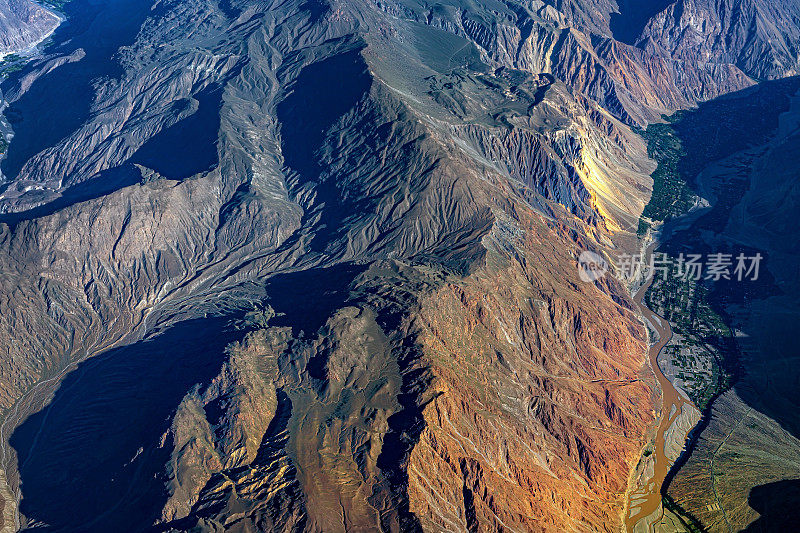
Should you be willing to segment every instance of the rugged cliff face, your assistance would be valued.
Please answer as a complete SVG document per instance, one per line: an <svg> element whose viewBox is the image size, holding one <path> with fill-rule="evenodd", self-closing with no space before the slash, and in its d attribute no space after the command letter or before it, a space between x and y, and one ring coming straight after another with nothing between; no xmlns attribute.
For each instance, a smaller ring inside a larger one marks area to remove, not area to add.
<svg viewBox="0 0 800 533"><path fill-rule="evenodd" d="M797 74L800 67L798 48L800 37L797 21L800 16L800 4L795 0L776 2L761 0L749 0L734 4L717 0L683 0L674 3L651 20L639 38L639 42L658 47L664 50L673 58L682 62L717 63L726 63L734 65L755 79L773 79Z"/></svg>
<svg viewBox="0 0 800 533"><path fill-rule="evenodd" d="M724 2L717 6L659 2L633 2L620 2L619 7L612 2L534 2L523 7L510 2L497 6L425 10L418 18L473 39L491 57L501 63L536 72L549 72L577 91L587 96L627 123L643 125L673 111L754 84L753 78L782 77L796 73L796 5L792 2L778 6L770 2L747 2L742 7Z"/></svg>
<svg viewBox="0 0 800 533"><path fill-rule="evenodd" d="M576 259L581 250L633 249L638 218L650 194L652 163L629 125L752 82L734 66L720 63L677 74L675 57L613 41L604 18L593 18L589 8L520 4L452 5L357 1L290 2L74 0L64 7L69 23L49 49L2 85L14 135L3 162L0 325L4 528L45 526L56 531L160 530L164 531L521 530L615 531L621 526L627 481L654 417L655 393L645 363L645 334L624 287L610 277L591 285L578 281ZM98 496L91 501L75 499L87 486Z"/></svg>
<svg viewBox="0 0 800 533"><path fill-rule="evenodd" d="M51 34L58 25L60 21L56 15L29 0L3 0L0 4L0 57L4 57L9 54L24 51L43 40L47 36Z"/></svg>
<svg viewBox="0 0 800 533"><path fill-rule="evenodd" d="M601 180L600 148L628 169L615 186L647 188L644 148L617 120L550 77L488 65L468 39L391 16L369 4L326 4L241 7L177 2L151 10L125 2L107 5L88 27L75 18L76 34L7 83L15 136L3 167L16 176L6 189L3 255L8 287L3 392L7 408L6 525L18 520L14 492L22 488L21 521L64 530L137 527L343 530L494 526L503 521L533 528L566 520L582 528L617 522L629 468L651 415L634 411L634 403L649 403L650 389L640 382L644 333L624 303L623 287L577 285L574 258L581 246L611 245L609 226L634 219L644 200L629 200L606 213L589 179ZM72 101L81 112L54 110L56 123L29 114L42 98ZM88 482L104 496L77 508L70 494ZM133 26L125 31L98 23L123 15ZM598 491L603 500L562 509L567 494L592 502ZM109 56L109 37L134 42ZM426 478L448 483L446 495L436 496ZM598 319L603 310L620 318L606 326ZM77 458L90 446L95 466ZM464 364L474 368L468 381L459 380ZM99 76L65 86L66 77ZM86 6L71 4L76 18ZM495 286L514 288L491 296Z"/></svg>

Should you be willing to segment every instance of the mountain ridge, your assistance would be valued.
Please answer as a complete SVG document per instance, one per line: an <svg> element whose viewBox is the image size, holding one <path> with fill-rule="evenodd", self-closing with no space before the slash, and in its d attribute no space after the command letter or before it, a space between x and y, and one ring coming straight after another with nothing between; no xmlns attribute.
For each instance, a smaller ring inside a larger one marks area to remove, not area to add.
<svg viewBox="0 0 800 533"><path fill-rule="evenodd" d="M43 7L29 0L3 0L0 4L0 59L16 53L25 52L45 39L54 31L61 21L57 15Z"/></svg>
<svg viewBox="0 0 800 533"><path fill-rule="evenodd" d="M635 313L627 287L612 276L589 285L578 281L576 263L581 251L636 252L639 217L650 196L654 166L644 141L630 127L754 83L742 69L751 64L720 52L719 62L679 69L688 45L673 43L651 23L645 30L652 47L614 42L609 25L614 3L594 2L606 14L598 21L578 2L425 3L356 1L212 2L207 0L98 3L74 0L64 6L71 23L54 35L54 44L3 84L12 130L0 219L1 280L0 399L3 409L4 530L43 527L56 531L138 528L164 531L341 530L536 530L617 531L623 522L627 485L657 416L658 393L646 360L647 332ZM104 500L82 506L69 499L82 483L93 484ZM33 112L44 102L76 104L53 112L53 125ZM155 420L139 407L137 375L148 388ZM92 397L106 375L119 385L114 394ZM69 460L92 441L95 464ZM782 64L763 74L782 76L792 69ZM119 428L116 416L134 417L137 423ZM98 426L108 438L94 442Z"/></svg>

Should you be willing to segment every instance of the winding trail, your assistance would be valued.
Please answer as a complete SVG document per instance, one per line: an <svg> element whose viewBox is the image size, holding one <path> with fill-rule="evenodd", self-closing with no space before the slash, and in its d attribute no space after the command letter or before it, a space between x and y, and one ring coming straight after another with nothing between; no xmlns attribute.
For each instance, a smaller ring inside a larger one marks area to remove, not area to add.
<svg viewBox="0 0 800 533"><path fill-rule="evenodd" d="M665 433L675 420L685 404L692 404L683 397L663 373L658 364L658 356L671 339L673 334L672 329L668 321L651 310L644 303L644 296L654 282L654 274L651 270L646 281L633 297L644 319L657 331L658 341L650 347L649 354L650 365L655 375L663 395L661 411L661 417L657 431L652 457L654 462L654 473L645 486L638 486L631 493L626 511L625 526L627 532L632 532L639 521L657 512L662 504L661 488L673 463L666 455ZM644 264L649 264L651 255L658 244L656 240L647 249L643 258ZM669 416L675 406L675 418ZM684 441L687 435L683 435Z"/></svg>

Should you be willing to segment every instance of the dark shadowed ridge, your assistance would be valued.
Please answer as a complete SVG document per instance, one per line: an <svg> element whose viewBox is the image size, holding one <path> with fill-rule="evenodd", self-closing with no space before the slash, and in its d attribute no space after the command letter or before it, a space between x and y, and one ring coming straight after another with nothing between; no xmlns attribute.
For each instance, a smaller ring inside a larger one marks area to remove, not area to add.
<svg viewBox="0 0 800 533"><path fill-rule="evenodd" d="M350 51L316 63L304 68L291 87L291 92L277 107L277 114L281 122L282 151L287 167L299 175L298 184L310 183L316 186L319 197L325 208L321 213L324 229L314 236L311 246L320 251L339 232L345 230L344 219L360 208L351 201L347 201L338 191L334 180L327 177L317 152L323 143L325 134L341 116L356 106L369 90L372 82L365 63L358 49Z"/></svg>
<svg viewBox="0 0 800 533"><path fill-rule="evenodd" d="M800 520L800 479L795 480L785 480L755 487L751 490L748 500L748 504L761 515L758 519L747 527L744 533L766 533L795 531Z"/></svg>
<svg viewBox="0 0 800 533"><path fill-rule="evenodd" d="M0 213L0 223L4 223L14 227L21 222L51 215L73 204L100 198L121 188L133 185L140 182L142 177L138 169L132 165L123 165L99 173L92 179L66 189L58 199L38 207L24 211L8 213Z"/></svg>
<svg viewBox="0 0 800 533"><path fill-rule="evenodd" d="M638 39L648 22L651 18L665 9L676 0L618 0L620 13L612 14L610 24L614 39L627 44L634 45Z"/></svg>
<svg viewBox="0 0 800 533"><path fill-rule="evenodd" d="M207 318L181 322L149 340L115 349L82 364L66 377L48 407L27 419L11 436L11 445L17 450L25 494L20 507L22 513L34 520L48 524L47 531L75 531L96 532L145 530L157 519L168 496L160 473L171 451L159 445L159 440L169 427L170 417L192 385L207 383L220 370L226 345L241 336L241 332L229 327L230 320L223 318Z"/></svg>
<svg viewBox="0 0 800 533"><path fill-rule="evenodd" d="M3 173L12 181L30 159L43 150L55 145L87 121L95 95L92 85L98 79L119 76L122 71L114 55L119 48L133 42L143 22L150 13L144 3L128 0L99 4L77 0L66 5L68 21L54 33L54 51L66 54L82 48L87 55L79 61L63 65L37 79L23 96L9 106L5 114L14 129L14 138L2 163ZM218 84L194 95L195 103L190 99L174 102L176 107L183 106L184 112L196 107L186 117L167 127L145 142L123 165L105 170L88 180L65 189L59 198L41 206L19 212L0 214L0 222L14 226L20 222L52 214L73 204L95 199L140 182L143 176L133 165L138 164L153 170L166 179L181 180L214 169L219 163L217 145L222 103L222 85ZM3 82L3 91L12 91L29 69L24 69Z"/></svg>
<svg viewBox="0 0 800 533"><path fill-rule="evenodd" d="M150 11L148 3L135 0L121 0L100 4L87 0L74 0L64 5L67 21L56 30L52 37L54 43L52 51L66 55L81 49L87 54L79 61L63 65L38 78L26 93L8 108L6 115L14 130L15 137L2 164L2 170L6 177L12 179L17 176L27 161L42 150L54 146L86 121L95 96L93 82L99 78L120 76L122 70L114 55L119 48L132 43ZM1 86L4 93L12 92L16 84L30 71L29 67L6 80Z"/></svg>
<svg viewBox="0 0 800 533"><path fill-rule="evenodd" d="M160 132L145 143L127 162L134 164L139 164L156 171L167 179L182 180L197 174L211 170L218 164L217 142L220 125L220 113L222 106L222 89L218 87L211 90L207 90L194 96L199 103L197 110L192 114Z"/></svg>

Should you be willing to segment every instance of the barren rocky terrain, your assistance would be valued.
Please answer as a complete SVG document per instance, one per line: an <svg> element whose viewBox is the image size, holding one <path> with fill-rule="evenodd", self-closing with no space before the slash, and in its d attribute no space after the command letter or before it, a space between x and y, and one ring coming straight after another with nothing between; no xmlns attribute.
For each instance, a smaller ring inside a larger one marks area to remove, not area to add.
<svg viewBox="0 0 800 533"><path fill-rule="evenodd" d="M579 281L576 260L584 249L611 256L640 249L639 218L651 198L655 163L640 129L668 114L769 79L797 74L797 3L745 0L740 8L687 1L642 11L602 0L447 2L404 0L153 0L72 0L59 7L65 19L39 54L1 83L11 137L0 164L0 383L3 531L619 531L623 526L630 482L659 418L660 394L647 360L648 337L626 285L610 275L592 284ZM692 32L715 36L699 44Z"/></svg>
<svg viewBox="0 0 800 533"><path fill-rule="evenodd" d="M60 22L59 17L51 11L29 0L3 0L0 4L0 59L12 54L26 51L42 41L54 31Z"/></svg>

